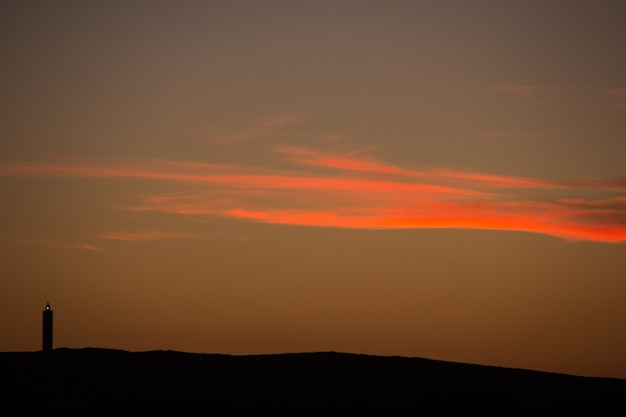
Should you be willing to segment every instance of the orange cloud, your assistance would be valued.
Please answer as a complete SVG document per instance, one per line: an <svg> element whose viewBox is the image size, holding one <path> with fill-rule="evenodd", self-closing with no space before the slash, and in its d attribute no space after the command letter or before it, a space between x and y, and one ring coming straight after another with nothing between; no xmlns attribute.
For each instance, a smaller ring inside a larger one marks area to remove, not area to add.
<svg viewBox="0 0 626 417"><path fill-rule="evenodd" d="M406 176L422 176L417 172L399 168L372 160L362 159L354 157L353 154L345 154L327 153L316 151L306 148L291 146L280 146L275 148L279 152L286 155L293 162L300 164L320 167L333 168L344 170L366 172L380 174L388 174Z"/></svg>
<svg viewBox="0 0 626 417"><path fill-rule="evenodd" d="M458 189L444 186L423 183L329 177L278 173L271 174L261 173L233 173L231 167L227 165L221 166L210 165L203 171L189 172L165 170L164 165L173 165L168 162L156 161L151 168L135 168L75 165L27 164L0 164L0 175L9 176L50 176L73 177L128 178L190 183L201 183L233 187L255 188L298 189L347 191L366 190L370 192L385 191L426 192L477 195L484 193L478 191Z"/></svg>
<svg viewBox="0 0 626 417"><path fill-rule="evenodd" d="M585 240L615 243L626 241L626 197L622 193L626 191L626 179L594 180L576 180L564 183L540 179L458 171L449 169L415 170L398 167L353 153L323 152L300 147L281 147L276 150L297 168L286 170L181 161L147 160L125 161L107 165L26 163L0 163L0 176L48 176L118 178L157 182L163 185L164 193L138 196L134 202L117 207L137 211L158 211L199 218L213 216L269 223L322 227L379 229L386 228L465 228L520 231L544 234L570 240ZM118 240L137 241L190 237L184 234L151 230L103 234L101 238ZM541 200L528 193L529 189L541 189ZM596 196L602 190L602 199Z"/></svg>
<svg viewBox="0 0 626 417"><path fill-rule="evenodd" d="M494 175L441 169L434 172L435 176L442 178L454 179L461 180L467 183L479 184L485 187L520 188L535 188L540 189L565 188L566 185L554 182L530 178Z"/></svg>
<svg viewBox="0 0 626 417"><path fill-rule="evenodd" d="M454 207L433 207L429 215L405 215L389 213L362 216L329 212L286 211L280 210L263 212L240 209L232 209L227 213L233 217L269 223L324 227L373 229L413 229L434 228L500 230L529 232L549 235L573 241L600 241L610 243L618 243L626 241L626 222L615 222L610 219L594 218L598 213L590 212L578 221L567 219L577 213L547 207L543 210L534 210L515 212L500 211L497 203L492 206L485 204L480 211L473 210L471 206L461 205ZM626 211L621 211L622 218ZM559 217L565 215L565 220Z"/></svg>
<svg viewBox="0 0 626 417"><path fill-rule="evenodd" d="M566 186L552 182L529 178L491 175L442 169L431 171L417 171L399 168L370 159L357 158L351 154L345 154L325 153L304 148L289 146L276 147L277 152L286 154L291 161L300 164L344 170L364 172L375 174L386 174L427 179L434 179L438 181L445 179L455 179L464 181L467 187L468 182L479 183L483 186L490 187L527 188L561 188Z"/></svg>

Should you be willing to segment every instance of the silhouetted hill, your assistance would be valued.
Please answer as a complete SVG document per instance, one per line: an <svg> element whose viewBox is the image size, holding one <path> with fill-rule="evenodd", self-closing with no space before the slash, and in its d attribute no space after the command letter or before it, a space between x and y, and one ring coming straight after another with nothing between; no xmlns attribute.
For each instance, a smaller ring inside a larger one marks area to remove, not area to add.
<svg viewBox="0 0 626 417"><path fill-rule="evenodd" d="M210 410L217 406L292 406L303 407L340 405L375 407L386 410L406 408L429 412L469 411L474 410L493 412L500 415L548 413L558 415L587 412L591 415L626 415L626 379L593 378L515 369L446 362L417 358L372 356L331 352L241 356L184 353L172 351L131 352L106 349L64 349L47 352L0 352L0 383L1 409L19 408L23 411L82 411L86 416L105 410L115 415L129 415L134 410L168 410L177 413L184 410Z"/></svg>

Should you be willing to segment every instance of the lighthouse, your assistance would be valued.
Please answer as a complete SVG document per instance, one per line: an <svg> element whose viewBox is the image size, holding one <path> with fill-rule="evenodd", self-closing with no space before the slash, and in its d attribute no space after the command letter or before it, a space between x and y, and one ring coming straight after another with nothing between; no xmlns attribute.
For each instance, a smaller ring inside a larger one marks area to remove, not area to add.
<svg viewBox="0 0 626 417"><path fill-rule="evenodd" d="M52 311L49 303L47 303L44 311L43 312L43 322L42 345L42 351L52 351L53 347L53 311Z"/></svg>

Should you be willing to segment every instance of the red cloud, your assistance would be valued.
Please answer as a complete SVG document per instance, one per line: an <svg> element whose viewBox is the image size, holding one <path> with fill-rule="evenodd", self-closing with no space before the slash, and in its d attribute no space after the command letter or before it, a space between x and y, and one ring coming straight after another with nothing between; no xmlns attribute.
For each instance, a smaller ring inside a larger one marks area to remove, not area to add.
<svg viewBox="0 0 626 417"><path fill-rule="evenodd" d="M137 197L137 201L122 208L136 211L149 210L196 216L220 216L268 223L323 227L378 229L387 228L466 228L534 232L571 240L585 240L616 243L626 241L626 196L613 193L626 191L626 181L617 178L604 181L585 180L562 183L540 179L465 172L446 169L419 171L398 167L349 153L322 152L298 147L283 147L278 149L290 162L306 166L306 170L282 170L180 161L140 160L108 165L68 164L0 163L0 176L49 176L119 178L158 182L167 190L162 194ZM120 240L149 240L178 237L182 235L157 232L112 233L101 237ZM533 199L528 189L541 189L542 200ZM600 188L604 194L603 198L592 197ZM318 175L311 174L311 167L321 169Z"/></svg>

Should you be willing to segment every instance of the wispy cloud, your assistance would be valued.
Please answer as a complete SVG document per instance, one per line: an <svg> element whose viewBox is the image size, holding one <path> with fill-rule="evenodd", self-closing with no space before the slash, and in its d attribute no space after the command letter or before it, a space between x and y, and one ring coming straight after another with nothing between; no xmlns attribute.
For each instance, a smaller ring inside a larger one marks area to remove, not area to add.
<svg viewBox="0 0 626 417"><path fill-rule="evenodd" d="M310 117L309 113L303 112L291 112L287 113L284 113L268 121L266 124L267 127L280 127L287 126L300 123L306 120Z"/></svg>
<svg viewBox="0 0 626 417"><path fill-rule="evenodd" d="M373 159L358 158L359 152L354 151L347 153L334 153L322 152L306 148L293 146L279 146L274 149L286 156L288 160L300 164L319 167L333 168L343 170L366 172L380 174L388 174L408 176L415 176L420 174L413 171L403 169L379 162Z"/></svg>
<svg viewBox="0 0 626 417"><path fill-rule="evenodd" d="M266 138L272 136L281 135L286 133L284 129L289 126L303 122L309 118L309 114L304 112L287 112L254 124L254 125L228 134L211 137L208 141L214 144L229 144Z"/></svg>
<svg viewBox="0 0 626 417"><path fill-rule="evenodd" d="M70 249L76 249L89 251L96 252L101 252L105 250L92 244L80 243L81 244L63 243L46 240L22 239L20 242L27 245L42 246L53 248Z"/></svg>
<svg viewBox="0 0 626 417"><path fill-rule="evenodd" d="M138 181L153 181L163 184L164 192L137 196L134 202L116 205L128 210L168 212L195 219L220 217L275 224L341 228L385 229L400 228L466 228L520 231L544 234L570 240L583 240L618 243L626 241L626 179L576 179L565 181L461 171L445 168L418 170L382 162L360 151L324 151L294 146L274 148L286 164L282 169L179 161L153 160L124 161L107 165L27 163L0 163L0 176L53 176L99 178L126 178ZM150 230L146 231L127 231L103 234L100 238L130 241L143 241L191 237L183 233ZM81 247L87 250L101 250L94 247Z"/></svg>
<svg viewBox="0 0 626 417"><path fill-rule="evenodd" d="M546 204L542 208L534 207L529 203L515 211L502 209L499 204L484 204L478 209L466 204L452 205L433 205L430 209L431 213L427 215L419 214L415 215L405 214L380 213L358 216L334 212L306 211L250 211L242 209L234 209L229 212L231 216L269 223L344 228L382 229L433 228L501 230L530 232L544 234L574 241L599 241L611 243L619 243L626 240L626 222L617 223L615 218L598 215L597 211L591 211L585 216L578 215L576 219L572 218L571 210L558 209L558 205ZM623 218L623 211L619 216Z"/></svg>
<svg viewBox="0 0 626 417"><path fill-rule="evenodd" d="M125 241L148 241L170 239L190 238L195 236L186 233L174 232L168 232L152 230L144 230L140 231L113 232L101 234L99 237L103 239Z"/></svg>
<svg viewBox="0 0 626 417"><path fill-rule="evenodd" d="M243 243L247 243L248 242L252 239L251 236L247 235L243 234L245 235L237 235L232 237L233 240Z"/></svg>
<svg viewBox="0 0 626 417"><path fill-rule="evenodd" d="M360 158L356 152L344 153L332 153L316 151L305 148L289 146L276 147L278 152L288 155L289 160L299 164L350 171L355 171L373 174L383 174L434 180L438 181L449 180L458 180L463 181L463 185L467 186L469 182L479 183L484 187L539 188L561 188L565 185L529 178L493 175L458 171L447 169L437 169L429 171L419 171L400 168L377 161L371 158Z"/></svg>

